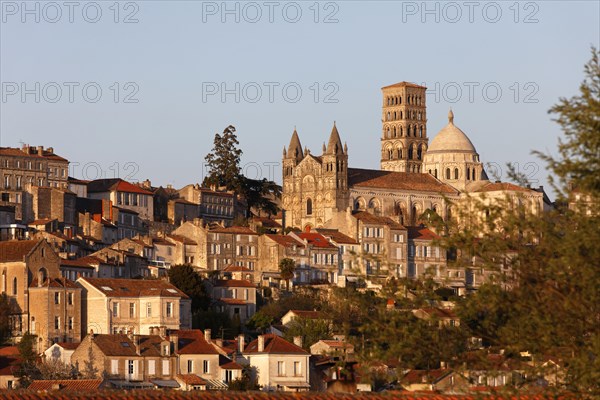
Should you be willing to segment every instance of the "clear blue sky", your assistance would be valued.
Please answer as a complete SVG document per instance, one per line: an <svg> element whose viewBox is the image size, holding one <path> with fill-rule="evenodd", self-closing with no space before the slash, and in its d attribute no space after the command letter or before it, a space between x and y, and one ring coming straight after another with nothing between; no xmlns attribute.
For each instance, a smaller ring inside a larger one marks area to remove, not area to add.
<svg viewBox="0 0 600 400"><path fill-rule="evenodd" d="M20 146L20 142L54 147L56 152L74 162L72 176L95 179L99 166L105 177L133 175L130 180L152 179L153 184L178 186L201 181L203 157L211 150L213 135L231 124L237 127L248 175L257 175L253 165L262 165L262 176L269 177L267 163L280 163L282 149L296 125L302 144L319 154L335 120L343 140L348 143L351 167L378 168L382 86L404 80L425 84L433 90L428 93L428 130L430 139L445 125L449 107L455 111L455 123L469 135L484 161L503 165L507 162L518 162L524 171L544 185L546 173L526 163L539 163L530 153L531 149L554 150L560 131L546 112L559 97L574 95L583 77L583 65L590 59L590 45L600 46L600 12L599 1L476 2L472 3L365 1L310 2L228 2L225 7L223 2L169 1L105 2L76 2L72 9L62 3L27 2L28 12L21 2L3 2L0 46L2 93L0 129L2 146ZM234 92L239 82L239 104L231 92L221 101L221 83ZM303 91L298 101L293 102L298 87ZM98 86L103 94L93 103ZM280 168L277 164L275 179L280 182ZM463 95L457 100L457 87Z"/></svg>

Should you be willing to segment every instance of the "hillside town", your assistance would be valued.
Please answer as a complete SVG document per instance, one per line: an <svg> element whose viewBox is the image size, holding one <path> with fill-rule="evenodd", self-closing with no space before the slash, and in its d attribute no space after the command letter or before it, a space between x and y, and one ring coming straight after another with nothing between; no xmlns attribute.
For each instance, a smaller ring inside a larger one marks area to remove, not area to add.
<svg viewBox="0 0 600 400"><path fill-rule="evenodd" d="M476 336L466 303L498 281L510 289L519 248L479 251L471 250L498 231L491 222L526 215L541 221L560 206L540 187L489 178L474 144L457 125L469 116L450 112L444 127L427 126L426 87L403 81L382 88L381 160L379 169L351 168L353 149L335 122L325 136L321 154L301 145L301 128L292 131L283 145L281 186L261 194L259 201L228 182L223 170L213 170L213 181L192 182L180 188L157 186L149 179L135 183L121 178L85 180L69 176L69 161L57 144L0 148L0 268L5 347L0 348L0 390L27 388L32 391L111 389L209 391L241 390L354 393L376 391L455 394L496 393L506 388L565 388L569 369L562 346L549 353L532 347L500 345L492 336ZM452 223L465 231L475 226L482 228L468 243L471 249L450 240ZM593 200L573 186L567 208L575 210ZM526 229L519 232L518 242L529 249L540 245L540 236L528 235ZM235 139L235 128L229 127L218 138L222 141Z"/></svg>

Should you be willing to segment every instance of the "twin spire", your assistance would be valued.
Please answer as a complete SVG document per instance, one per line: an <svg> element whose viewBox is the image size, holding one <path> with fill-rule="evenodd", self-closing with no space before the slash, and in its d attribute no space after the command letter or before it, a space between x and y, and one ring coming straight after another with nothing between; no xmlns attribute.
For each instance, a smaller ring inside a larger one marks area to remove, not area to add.
<svg viewBox="0 0 600 400"><path fill-rule="evenodd" d="M343 154L347 153L347 145L344 143L343 147L335 121L328 141L327 146L323 142L323 154ZM310 153L308 149L303 152L298 133L296 129L294 129L287 151L284 146L283 152L283 156L289 158L294 158L298 161L304 158L304 156Z"/></svg>

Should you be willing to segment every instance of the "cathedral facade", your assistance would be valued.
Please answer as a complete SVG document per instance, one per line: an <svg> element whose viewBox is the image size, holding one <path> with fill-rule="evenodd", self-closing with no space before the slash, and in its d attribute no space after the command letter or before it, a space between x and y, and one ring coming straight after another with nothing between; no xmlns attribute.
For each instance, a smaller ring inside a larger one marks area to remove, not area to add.
<svg viewBox="0 0 600 400"><path fill-rule="evenodd" d="M349 156L348 146L342 142L335 123L327 141L323 146L321 155L313 155L308 148L302 149L298 133L294 130L288 147L283 149L283 183L282 206L285 217L285 225L302 229L330 227L344 230L342 221L346 215L362 211L377 215L390 217L405 226L417 225L419 216L428 209L434 211L443 218L451 217L453 204L469 194L485 193L486 196L495 197L518 194L521 201L526 201L535 213L544 207L543 191L520 187L511 184L489 181L475 147L466 134L454 124L454 114L450 110L447 125L429 142L427 131L426 88L412 83L402 82L383 88L381 156L380 170L350 168L348 164Z"/></svg>

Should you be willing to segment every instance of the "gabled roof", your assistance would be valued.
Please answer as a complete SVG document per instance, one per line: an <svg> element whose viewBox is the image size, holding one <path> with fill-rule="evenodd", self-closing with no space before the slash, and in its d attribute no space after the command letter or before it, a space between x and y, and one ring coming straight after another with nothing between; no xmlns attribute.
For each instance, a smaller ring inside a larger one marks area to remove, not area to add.
<svg viewBox="0 0 600 400"><path fill-rule="evenodd" d="M109 297L136 297L157 296L183 298L189 298L185 293L178 289L174 285L162 280L148 280L126 279L96 278L89 278L79 278L78 282L82 281L86 282L104 294Z"/></svg>
<svg viewBox="0 0 600 400"><path fill-rule="evenodd" d="M409 239L424 240L435 240L440 238L438 235L429 229L421 226L422 227L408 227L408 235Z"/></svg>
<svg viewBox="0 0 600 400"><path fill-rule="evenodd" d="M308 244L314 247L323 248L338 248L330 242L327 238L319 233L307 232L300 232L295 234L301 239L306 240Z"/></svg>
<svg viewBox="0 0 600 400"><path fill-rule="evenodd" d="M258 350L258 339L250 342L243 352L245 354L261 354L265 353L272 354L310 354L300 347L295 345L276 335L272 334L264 334L264 351L260 352Z"/></svg>
<svg viewBox="0 0 600 400"><path fill-rule="evenodd" d="M304 247L304 243L299 241L291 236L287 235L271 234L265 234L265 236L279 244L285 247L300 246Z"/></svg>
<svg viewBox="0 0 600 400"><path fill-rule="evenodd" d="M170 234L171 235L167 235L167 238L177 242L179 242L186 245L197 245L197 243L190 239L182 235Z"/></svg>
<svg viewBox="0 0 600 400"><path fill-rule="evenodd" d="M392 88L397 87L409 87L426 89L426 87L413 83L405 81L403 81L398 83L397 83L382 87L382 89Z"/></svg>
<svg viewBox="0 0 600 400"><path fill-rule="evenodd" d="M247 280L226 279L224 280L217 280L215 283L214 287L249 287L253 288L256 286Z"/></svg>
<svg viewBox="0 0 600 400"><path fill-rule="evenodd" d="M204 333L200 330L180 330L173 332L177 334L178 340L178 354L219 354L213 345L207 342L205 339Z"/></svg>
<svg viewBox="0 0 600 400"><path fill-rule="evenodd" d="M30 253L33 249L41 240L32 240L14 241L0 241L0 262L15 262L24 261L24 257Z"/></svg>
<svg viewBox="0 0 600 400"><path fill-rule="evenodd" d="M179 374L175 377L182 382L188 385L207 385L208 383L207 381L197 375L193 374Z"/></svg>
<svg viewBox="0 0 600 400"><path fill-rule="evenodd" d="M394 172L388 171L351 168L348 168L348 187L362 187L399 190L414 192L430 192L439 193L458 194L458 191L449 185L438 180L429 174L421 173Z"/></svg>
<svg viewBox="0 0 600 400"><path fill-rule="evenodd" d="M337 243L344 244L359 244L356 240L349 236L341 232L336 229L331 229L317 228L317 232Z"/></svg>
<svg viewBox="0 0 600 400"><path fill-rule="evenodd" d="M72 281L68 279L64 278L49 278L44 281L40 286L38 286L38 281L35 277L31 282L29 288L33 289L37 287L45 287L59 288L82 289Z"/></svg>
<svg viewBox="0 0 600 400"><path fill-rule="evenodd" d="M503 191L509 191L530 192L534 192L534 189L526 188L511 183L505 182L491 182L487 184L476 190L476 192L480 192Z"/></svg>
<svg viewBox="0 0 600 400"><path fill-rule="evenodd" d="M151 357L157 357L161 356L161 351L160 346L164 339L157 335L134 335L132 341L127 335L121 334L93 334L93 341L104 354L108 356L138 356L136 350L135 341L139 342L140 352L140 356Z"/></svg>
<svg viewBox="0 0 600 400"><path fill-rule="evenodd" d="M100 379L79 379L75 380L34 380L27 389L33 391L67 390L68 391L91 391L99 389L103 381Z"/></svg>
<svg viewBox="0 0 600 400"><path fill-rule="evenodd" d="M89 193L118 191L132 193L136 193L148 195L152 195L152 192L144 189L137 185L132 184L119 178L114 178L110 179L100 179L94 180L88 183L87 189Z"/></svg>
<svg viewBox="0 0 600 400"><path fill-rule="evenodd" d="M278 229L282 227L282 225L273 219L266 217L256 217L256 216L251 219L255 222L260 222L263 227L268 228L276 228Z"/></svg>
<svg viewBox="0 0 600 400"><path fill-rule="evenodd" d="M0 347L0 376L14 376L16 373L22 360L21 360L19 352L17 346L10 346L6 347Z"/></svg>
<svg viewBox="0 0 600 400"><path fill-rule="evenodd" d="M389 226L391 229L402 230L406 230L406 228L399 223L395 221L388 217L382 216L378 216L365 211L354 211L352 214L353 217L362 222L366 224L385 225Z"/></svg>
<svg viewBox="0 0 600 400"><path fill-rule="evenodd" d="M36 158L44 158L55 161L67 161L65 158L61 157L54 153L44 149L42 155L40 156L37 151L31 153L27 153L20 149L16 148L4 147L0 147L0 155L5 156L27 157Z"/></svg>
<svg viewBox="0 0 600 400"><path fill-rule="evenodd" d="M452 370L448 369L422 370L418 370L412 369L402 378L402 382L410 384L429 383L436 383L453 372Z"/></svg>

